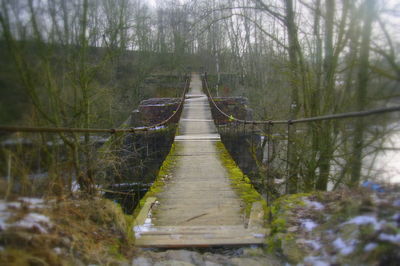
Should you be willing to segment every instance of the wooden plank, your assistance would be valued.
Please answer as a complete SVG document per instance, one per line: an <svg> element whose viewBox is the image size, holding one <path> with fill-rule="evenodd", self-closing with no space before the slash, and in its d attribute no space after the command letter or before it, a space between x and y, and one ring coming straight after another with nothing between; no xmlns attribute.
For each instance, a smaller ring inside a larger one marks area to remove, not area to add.
<svg viewBox="0 0 400 266"><path fill-rule="evenodd" d="M246 229L241 225L235 225L231 226L159 226L151 228L149 231L143 232L141 234L135 241L135 245L142 247L163 247L167 248L174 247L198 247L215 246L240 245L263 244L265 239L266 229L261 228L257 229Z"/></svg>
<svg viewBox="0 0 400 266"><path fill-rule="evenodd" d="M145 203L139 213L135 219L134 224L135 226L142 225L144 224L150 210L153 204L156 200L156 198L154 197L151 197L147 198Z"/></svg>
<svg viewBox="0 0 400 266"><path fill-rule="evenodd" d="M153 227L151 231L144 233L145 234L153 235L160 234L213 234L217 235L222 234L245 235L255 233L261 233L265 232L265 229L256 229L252 230L246 229L241 225L235 225L231 226L159 226Z"/></svg>
<svg viewBox="0 0 400 266"><path fill-rule="evenodd" d="M240 235L236 236L219 234L221 235L206 234L201 236L199 235L172 234L168 235L144 235L135 240L135 246L146 247L172 248L193 247L225 246L240 245L257 245L264 244L265 239L263 235L257 237L253 235Z"/></svg>
<svg viewBox="0 0 400 266"><path fill-rule="evenodd" d="M220 135L218 134L193 134L189 135L181 135L175 136L175 141L192 140L220 140Z"/></svg>
<svg viewBox="0 0 400 266"><path fill-rule="evenodd" d="M252 206L249 219L248 228L252 229L253 228L263 228L264 226L264 212L263 207L260 201L256 202L254 202Z"/></svg>

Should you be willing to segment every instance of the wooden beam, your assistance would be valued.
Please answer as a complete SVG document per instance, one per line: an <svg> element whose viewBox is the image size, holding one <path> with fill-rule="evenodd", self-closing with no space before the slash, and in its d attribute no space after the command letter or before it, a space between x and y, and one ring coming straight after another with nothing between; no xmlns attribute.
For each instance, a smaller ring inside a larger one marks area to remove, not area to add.
<svg viewBox="0 0 400 266"><path fill-rule="evenodd" d="M144 225L142 224L144 224L150 210L156 199L155 197L148 197L146 200L146 201L136 218L135 217L134 226Z"/></svg>

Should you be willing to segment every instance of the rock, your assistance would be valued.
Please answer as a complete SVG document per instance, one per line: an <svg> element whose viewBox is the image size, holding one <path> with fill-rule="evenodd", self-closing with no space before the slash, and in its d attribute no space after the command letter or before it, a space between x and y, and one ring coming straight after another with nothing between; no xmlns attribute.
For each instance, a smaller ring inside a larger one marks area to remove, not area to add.
<svg viewBox="0 0 400 266"><path fill-rule="evenodd" d="M244 249L243 250L243 256L263 256L264 254L264 250L261 248L246 248Z"/></svg>
<svg viewBox="0 0 400 266"><path fill-rule="evenodd" d="M153 265L155 266L194 266L196 265L188 262L175 260L165 260L167 261L163 261L157 262Z"/></svg>
<svg viewBox="0 0 400 266"><path fill-rule="evenodd" d="M287 239L284 237L285 238L281 238L281 246L283 255L287 258L290 263L292 263L296 264L301 262L305 256L305 254L304 250L301 245L297 244L295 240L291 239Z"/></svg>
<svg viewBox="0 0 400 266"><path fill-rule="evenodd" d="M270 264L269 261L262 258L234 258L230 260L232 264L232 265L239 266L257 266L272 265L274 264Z"/></svg>
<svg viewBox="0 0 400 266"><path fill-rule="evenodd" d="M153 264L151 259L143 257L140 257L133 259L132 264L132 266L152 266Z"/></svg>
<svg viewBox="0 0 400 266"><path fill-rule="evenodd" d="M218 263L217 263L209 261L205 261L204 264L204 266L219 266L222 264Z"/></svg>
<svg viewBox="0 0 400 266"><path fill-rule="evenodd" d="M220 254L206 253L204 254L203 255L203 260L208 263L209 263L210 266L213 265L217 265L226 264L226 262L228 258L225 256Z"/></svg>
<svg viewBox="0 0 400 266"><path fill-rule="evenodd" d="M203 263L203 259L201 255L199 253L191 251L183 250L169 250L165 252L165 258L168 260L174 260L186 262L190 263L201 264Z"/></svg>

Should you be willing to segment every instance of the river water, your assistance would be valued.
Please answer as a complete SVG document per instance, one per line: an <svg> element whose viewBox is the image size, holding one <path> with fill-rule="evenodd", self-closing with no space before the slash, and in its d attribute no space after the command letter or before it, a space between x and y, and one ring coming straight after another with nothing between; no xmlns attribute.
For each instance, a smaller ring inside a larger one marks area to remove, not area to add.
<svg viewBox="0 0 400 266"><path fill-rule="evenodd" d="M383 149L373 154L367 155L364 159L363 164L364 162L363 172L364 176L369 176L373 180L380 182L387 183L400 183L400 124L396 123L389 126L390 132L387 136L382 139L380 144Z"/></svg>

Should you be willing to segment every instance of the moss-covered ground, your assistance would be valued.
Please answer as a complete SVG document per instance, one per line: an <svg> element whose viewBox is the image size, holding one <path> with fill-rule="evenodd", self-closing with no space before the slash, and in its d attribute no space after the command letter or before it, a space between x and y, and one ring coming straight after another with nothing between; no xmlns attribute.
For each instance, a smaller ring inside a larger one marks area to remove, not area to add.
<svg viewBox="0 0 400 266"><path fill-rule="evenodd" d="M2 217L9 217L4 222L0 231L0 265L87 265L91 264L102 265L118 264L129 261L133 254L133 237L131 232L132 216L124 214L120 206L109 200L97 197L93 199L69 199L45 201L39 204L35 204L35 199L23 200L17 199L12 202L2 202Z"/></svg>
<svg viewBox="0 0 400 266"><path fill-rule="evenodd" d="M273 202L269 208L271 216L269 217L271 233L267 240L268 249L274 253L279 254L292 264L315 265L319 263L326 263L323 265L398 265L400 250L400 190L393 189L383 193L379 193L366 189L343 189L338 191L324 192L316 192L305 194L286 195Z"/></svg>

